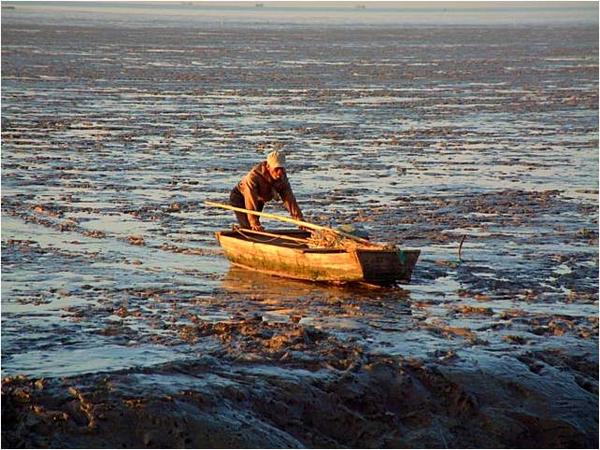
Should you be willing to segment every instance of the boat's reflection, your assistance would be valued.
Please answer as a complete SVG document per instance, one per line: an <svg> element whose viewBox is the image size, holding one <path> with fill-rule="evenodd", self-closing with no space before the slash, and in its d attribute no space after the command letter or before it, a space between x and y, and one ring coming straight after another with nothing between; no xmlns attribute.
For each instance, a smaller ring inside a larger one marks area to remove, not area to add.
<svg viewBox="0 0 600 450"><path fill-rule="evenodd" d="M387 299L404 300L408 299L409 292L397 286L380 286L368 285L360 283L339 285L328 283L321 283L297 280L275 276L234 266L232 265L222 281L222 288L227 291L238 294L260 294L284 298L322 297L344 299L351 299L378 300Z"/></svg>
<svg viewBox="0 0 600 450"><path fill-rule="evenodd" d="M264 321L271 322L298 323L302 325L316 326L321 329L336 330L342 332L365 330L370 327L390 327L390 319L397 327L399 318L410 316L411 312L409 298L409 292L399 287L378 287L358 285L337 285L299 281L265 274L232 266L222 281L221 287L235 303L236 313L243 316L249 314L261 316Z"/></svg>

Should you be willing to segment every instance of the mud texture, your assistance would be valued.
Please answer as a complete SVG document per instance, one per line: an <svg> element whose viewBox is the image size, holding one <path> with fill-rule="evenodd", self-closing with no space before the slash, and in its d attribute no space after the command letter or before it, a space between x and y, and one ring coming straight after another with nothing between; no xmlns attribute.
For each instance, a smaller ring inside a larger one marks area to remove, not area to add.
<svg viewBox="0 0 600 450"><path fill-rule="evenodd" d="M516 364L507 360L491 370L470 364L458 368L447 354L437 362L365 354L360 346L335 340L319 331L296 325L267 326L260 319L236 324L200 325L185 333L190 338L215 337L225 343L226 351L203 356L192 363L172 363L147 370L134 370L83 377L45 380L10 377L3 380L3 439L10 447L140 447L243 448L318 447L322 448L503 447L538 447L593 448L598 438L588 431L594 429L595 417L580 417L594 406L593 397L580 394L575 398L565 396L564 389L574 382L558 374L566 361L558 354L553 364L533 364L535 357ZM584 377L593 375L595 367L577 367L575 371ZM565 385L555 383L557 377L562 378Z"/></svg>
<svg viewBox="0 0 600 450"><path fill-rule="evenodd" d="M2 447L393 448L495 447L598 448L598 26L447 26L443 27L230 25L207 23L177 27L137 22L130 26L28 20L18 9L2 11ZM271 148L286 148L291 182L307 219L323 225L361 224L374 240L422 250L411 284L380 288L300 283L230 268L212 234L234 222L232 213L203 207L204 199L223 201L240 177Z"/></svg>

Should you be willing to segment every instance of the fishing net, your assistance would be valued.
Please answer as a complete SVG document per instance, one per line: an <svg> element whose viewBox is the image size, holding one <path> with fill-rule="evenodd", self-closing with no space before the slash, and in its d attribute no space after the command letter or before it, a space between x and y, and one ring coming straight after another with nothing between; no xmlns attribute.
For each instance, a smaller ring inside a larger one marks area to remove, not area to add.
<svg viewBox="0 0 600 450"><path fill-rule="evenodd" d="M343 236L333 230L322 229L324 230L315 230L311 231L311 235L307 240L307 244L309 248L322 248L352 251L359 249L367 249L390 250L388 251L396 250L396 246L393 244L386 244L362 242L349 238Z"/></svg>
<svg viewBox="0 0 600 450"><path fill-rule="evenodd" d="M366 246L352 239L346 238L331 230L316 230L311 232L311 236L307 240L308 248L323 248L338 249L353 250L359 248L365 248Z"/></svg>

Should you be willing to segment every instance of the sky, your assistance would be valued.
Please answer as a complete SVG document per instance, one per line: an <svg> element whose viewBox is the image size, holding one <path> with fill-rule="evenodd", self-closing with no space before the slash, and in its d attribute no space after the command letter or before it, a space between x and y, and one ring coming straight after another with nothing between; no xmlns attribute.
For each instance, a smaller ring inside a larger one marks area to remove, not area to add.
<svg viewBox="0 0 600 450"><path fill-rule="evenodd" d="M179 21L183 23L209 21L267 23L301 23L362 24L406 24L419 25L542 24L546 23L569 24L579 23L598 24L598 2L392 2L370 1L326 2L291 2L254 0L247 2L182 1L158 2L2 2L2 5L16 5L15 10L2 10L2 21L23 20L61 21L61 15L68 15L69 20L93 22L109 21L120 16L120 20L131 19L135 22L153 17L163 21Z"/></svg>

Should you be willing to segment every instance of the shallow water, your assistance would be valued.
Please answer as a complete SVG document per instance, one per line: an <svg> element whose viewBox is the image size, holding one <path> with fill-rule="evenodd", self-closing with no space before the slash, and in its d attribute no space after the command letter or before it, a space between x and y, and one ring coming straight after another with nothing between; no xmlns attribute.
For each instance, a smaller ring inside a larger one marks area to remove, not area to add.
<svg viewBox="0 0 600 450"><path fill-rule="evenodd" d="M350 370L362 358L400 358L469 373L474 367L501 378L527 367L544 368L549 395L597 400L598 328L598 26L366 28L316 27L283 30L276 26L160 28L102 26L83 28L28 22L2 13L2 374L45 378L158 370L166 364L196 364L209 354L218 357L221 374L257 370L311 383L315 363L327 371ZM232 213L204 208L203 200L225 201L238 179L278 143L288 151L290 179L307 219L323 224L361 223L374 239L423 250L411 283L391 288L339 287L289 281L230 268L217 245L212 232L231 227ZM298 351L260 336L305 329L317 347ZM272 358L278 357L311 374L291 373ZM533 390L537 381L515 375L514 380ZM593 406L570 403L572 409L587 412ZM432 443L414 438L421 445L442 445L449 436ZM595 426L581 421L578 426L588 433ZM466 235L459 260L458 247Z"/></svg>

